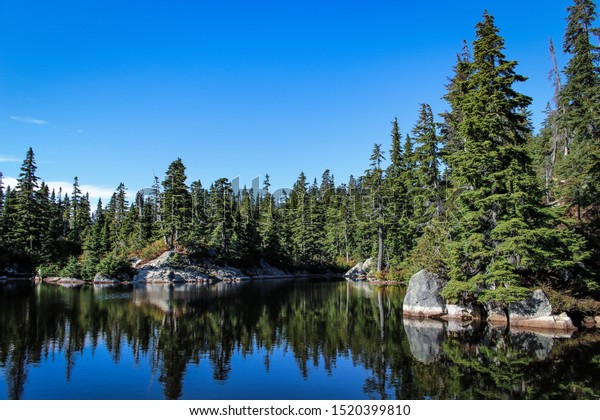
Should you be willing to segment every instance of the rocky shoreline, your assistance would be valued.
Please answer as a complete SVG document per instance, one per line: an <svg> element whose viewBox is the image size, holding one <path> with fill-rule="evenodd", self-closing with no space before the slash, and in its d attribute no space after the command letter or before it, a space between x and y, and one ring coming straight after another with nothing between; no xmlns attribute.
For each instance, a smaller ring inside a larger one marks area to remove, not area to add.
<svg viewBox="0 0 600 420"><path fill-rule="evenodd" d="M513 328L548 330L558 330L567 332L577 330L570 317L565 313L554 313L551 303L545 293L540 289L535 290L524 300L510 304L504 308L487 302L482 305L468 305L464 306L447 303L440 294L443 287L442 281L435 274L422 270L411 277L403 304L403 313L405 318L431 318L466 322L477 321L486 321L493 325L508 325Z"/></svg>
<svg viewBox="0 0 600 420"><path fill-rule="evenodd" d="M243 270L230 266L221 266L205 261L200 263L189 259L185 254L175 251L168 251L153 260L146 262L139 260L132 262L132 268L136 271L132 277L126 275L120 279L110 278L97 274L93 280L84 280L73 278L51 277L40 278L36 280L46 283L59 285L65 287L74 287L89 284L115 285L120 284L172 284L183 283L212 284L220 282L228 283L255 280L304 278L316 276L305 271L293 272L288 272L272 266L262 259L256 266ZM318 274L319 277L332 277L332 273Z"/></svg>

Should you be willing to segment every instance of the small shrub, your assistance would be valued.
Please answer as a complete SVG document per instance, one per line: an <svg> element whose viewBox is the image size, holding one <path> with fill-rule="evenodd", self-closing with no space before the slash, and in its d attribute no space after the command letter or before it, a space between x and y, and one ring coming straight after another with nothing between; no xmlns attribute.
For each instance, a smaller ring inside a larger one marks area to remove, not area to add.
<svg viewBox="0 0 600 420"><path fill-rule="evenodd" d="M36 272L38 276L42 278L59 276L61 271L61 269L59 265L54 263L50 263L46 264L43 264L37 267L37 268Z"/></svg>
<svg viewBox="0 0 600 420"><path fill-rule="evenodd" d="M143 248L137 253L141 259L145 261L149 261L154 259L158 257L165 252L169 250L169 248L164 242L164 240L160 239L149 244Z"/></svg>
<svg viewBox="0 0 600 420"><path fill-rule="evenodd" d="M130 275L131 269L126 258L118 255L113 252L111 252L102 259L98 265L98 273L105 277L117 279L123 279L126 275Z"/></svg>
<svg viewBox="0 0 600 420"><path fill-rule="evenodd" d="M59 275L64 278L75 278L80 279L82 274L82 268L80 263L76 257L70 256L68 260L66 265L61 269Z"/></svg>

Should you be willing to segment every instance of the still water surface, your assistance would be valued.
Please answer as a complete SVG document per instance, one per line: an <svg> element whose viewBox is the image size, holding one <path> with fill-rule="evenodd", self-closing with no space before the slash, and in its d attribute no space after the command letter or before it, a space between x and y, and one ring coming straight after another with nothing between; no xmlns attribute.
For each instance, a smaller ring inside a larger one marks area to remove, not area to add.
<svg viewBox="0 0 600 420"><path fill-rule="evenodd" d="M353 399L600 398L600 334L592 332L578 332L571 338L557 338L548 334L499 330L486 325L464 328L456 324L403 320L401 309L404 289L392 286L380 287L362 283L320 280L289 281L274 280L212 285L155 285L110 288L86 286L72 289L49 285L32 286L15 284L0 286L0 399Z"/></svg>

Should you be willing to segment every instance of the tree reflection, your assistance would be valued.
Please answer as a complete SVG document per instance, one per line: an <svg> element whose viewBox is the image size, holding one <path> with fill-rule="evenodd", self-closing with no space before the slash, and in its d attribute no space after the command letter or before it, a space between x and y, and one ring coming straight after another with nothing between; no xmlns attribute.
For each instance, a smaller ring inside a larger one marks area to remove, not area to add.
<svg viewBox="0 0 600 420"><path fill-rule="evenodd" d="M66 359L66 381L77 368L78 356L104 345L116 363L120 362L122 349L129 348L136 364L147 359L158 376L165 398L176 399L185 397L184 382L189 365L199 365L202 359L208 360L214 381L227 382L232 370L232 357L247 357L259 351L264 355L264 370L269 371L273 354L282 351L291 352L302 377L308 378L313 366L335 375L337 360L344 357L370 372L363 386L364 395L371 399L463 398L598 398L600 377L599 340L588 334L586 342L578 345L576 339L554 345L554 340L525 335L509 334L489 328L452 329L448 324L434 325L432 334L424 334L425 327L402 319L403 291L397 287L378 287L362 283L336 282L277 282L204 285L149 285L141 287L66 289L49 285L11 290L0 289L0 362L7 384L7 398L18 399L25 397L28 372L34 366L61 353ZM437 349L433 358L419 352L424 348Z"/></svg>

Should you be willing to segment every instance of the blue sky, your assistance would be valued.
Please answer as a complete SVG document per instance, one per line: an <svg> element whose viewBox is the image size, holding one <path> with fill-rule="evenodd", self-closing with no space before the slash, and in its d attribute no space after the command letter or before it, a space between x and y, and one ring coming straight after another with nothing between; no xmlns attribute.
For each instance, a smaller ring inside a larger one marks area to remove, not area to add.
<svg viewBox="0 0 600 420"><path fill-rule="evenodd" d="M349 174L361 175L367 166L374 142L389 147L390 122L397 116L403 134L412 129L420 102L428 102L437 114L448 108L441 98L464 38L470 43L485 8L494 16L507 45L506 56L519 62L518 72L530 78L517 89L535 98L531 111L537 128L546 104L553 92L547 77L551 64L548 51L548 37L552 37L560 53L568 1L479 0L418 2L405 0L357 1L270 0L172 1L57 0L53 1L1 0L0 11L0 169L8 179L17 177L26 149L34 147L41 177L54 185L69 185L76 175L94 197L108 194L123 180L130 192L151 185L154 172L161 180L169 163L180 156L187 167L188 181L200 179L206 186L219 177L240 177L241 183L250 185L253 178L269 173L274 188L290 187L302 170L311 180L330 168L338 183L347 181ZM559 54L559 65L565 65L567 59Z"/></svg>

